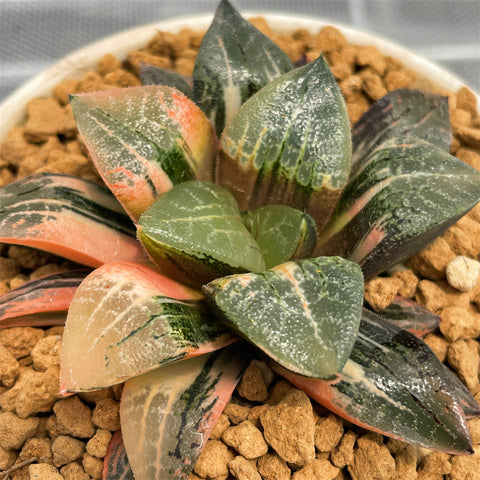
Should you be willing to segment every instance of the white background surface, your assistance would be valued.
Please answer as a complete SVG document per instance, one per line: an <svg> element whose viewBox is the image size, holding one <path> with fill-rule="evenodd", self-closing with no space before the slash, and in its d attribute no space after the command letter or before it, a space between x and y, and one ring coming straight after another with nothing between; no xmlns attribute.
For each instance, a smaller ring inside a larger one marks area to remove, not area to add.
<svg viewBox="0 0 480 480"><path fill-rule="evenodd" d="M182 15L197 13L214 13L218 0L0 0L0 101L21 84L74 50L117 31ZM234 5L241 11L268 11L280 13L290 12L329 19L374 33L378 33L407 47L419 54L442 65L457 75L478 92L480 91L480 0L233 0Z"/></svg>

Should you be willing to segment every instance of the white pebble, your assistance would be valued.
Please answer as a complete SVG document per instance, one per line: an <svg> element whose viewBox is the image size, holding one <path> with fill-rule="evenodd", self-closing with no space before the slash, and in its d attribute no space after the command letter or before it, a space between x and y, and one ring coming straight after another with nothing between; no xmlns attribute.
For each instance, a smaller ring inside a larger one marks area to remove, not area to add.
<svg viewBox="0 0 480 480"><path fill-rule="evenodd" d="M480 262L464 256L457 256L446 265L446 275L449 285L458 290L464 292L470 291L475 287L480 271Z"/></svg>

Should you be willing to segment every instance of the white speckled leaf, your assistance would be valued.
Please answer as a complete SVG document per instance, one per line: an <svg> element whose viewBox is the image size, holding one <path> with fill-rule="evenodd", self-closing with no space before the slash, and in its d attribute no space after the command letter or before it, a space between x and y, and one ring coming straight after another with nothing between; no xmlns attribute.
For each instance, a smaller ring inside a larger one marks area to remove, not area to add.
<svg viewBox="0 0 480 480"><path fill-rule="evenodd" d="M449 152L452 137L450 124L448 98L444 96L412 89L399 89L389 93L377 101L372 106L354 125L352 131L352 163L362 162L380 144L391 138L413 136L424 140L444 150Z"/></svg>
<svg viewBox="0 0 480 480"><path fill-rule="evenodd" d="M363 301L363 278L359 265L339 257L322 257L283 264L260 274L239 274L215 280L204 287L207 298L227 324L283 366L299 374L319 378L330 378L341 369L348 358L357 335Z"/></svg>
<svg viewBox="0 0 480 480"><path fill-rule="evenodd" d="M163 367L126 382L122 395L120 413L123 438L128 458L136 480L187 480L212 430L230 397L251 355L235 345L221 351L187 360L176 365Z"/></svg>
<svg viewBox="0 0 480 480"><path fill-rule="evenodd" d="M459 380L439 361L434 353L417 337L378 318L374 313L364 310L358 336L350 356L343 369L333 381L324 381L298 376L281 368L273 367L282 375L312 398L340 416L357 425L410 443L453 454L467 454L473 452L471 439L463 409L475 410L478 416L478 405L473 397L458 386Z"/></svg>
<svg viewBox="0 0 480 480"><path fill-rule="evenodd" d="M274 43L241 16L228 0L222 0L218 7L213 21L204 37L196 59L193 76L193 98L215 126L216 131L219 136L224 127L238 110L243 102L269 82L280 75L293 69L293 65L285 53Z"/></svg>
<svg viewBox="0 0 480 480"><path fill-rule="evenodd" d="M226 128L220 140L220 150L215 173L215 181L230 190L237 200L242 210L251 210L267 204L284 204L308 212L315 220L319 230L325 225L347 181L351 162L351 148L350 125L344 100L333 76L323 56L305 66L283 75L267 85L245 103Z"/></svg>
<svg viewBox="0 0 480 480"><path fill-rule="evenodd" d="M345 189L329 224L320 234L316 254L321 255L337 254L359 263L366 277L370 277L409 257L439 235L480 201L480 173L443 150L415 137L401 137L387 141L373 151L357 170Z"/></svg>
<svg viewBox="0 0 480 480"><path fill-rule="evenodd" d="M231 194L223 188L212 183L199 181L190 181L178 185L157 200L140 218L138 226L138 237L147 250L152 259L163 272L186 283L199 286L220 276L247 271L260 271L265 269L265 263L259 247L243 223L237 204Z"/></svg>

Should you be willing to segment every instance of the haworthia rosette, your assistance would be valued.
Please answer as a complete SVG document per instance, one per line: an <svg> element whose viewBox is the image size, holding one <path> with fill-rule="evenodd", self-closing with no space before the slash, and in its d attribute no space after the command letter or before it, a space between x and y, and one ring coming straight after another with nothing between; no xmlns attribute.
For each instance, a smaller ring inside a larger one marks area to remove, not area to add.
<svg viewBox="0 0 480 480"><path fill-rule="evenodd" d="M97 169L108 186L134 220L160 195L178 183L195 178L211 180L217 141L212 126L201 110L181 92L169 86L146 86L89 93L72 96L70 100L79 130L90 152Z"/></svg>
<svg viewBox="0 0 480 480"><path fill-rule="evenodd" d="M63 338L60 387L62 392L85 391L117 384L163 365L218 349L235 341L235 336L209 314L202 305L200 293L161 275L151 268L141 264L111 263L99 268L87 277L77 290L69 310Z"/></svg>
<svg viewBox="0 0 480 480"><path fill-rule="evenodd" d="M431 241L466 213L480 200L480 173L460 160L422 140L413 137L389 139L372 152L349 182L344 191L330 222L320 235L315 254L338 254L359 263L366 277L371 277L406 259Z"/></svg>
<svg viewBox="0 0 480 480"><path fill-rule="evenodd" d="M72 176L57 174L35 174L12 183L0 189L0 242L21 245L40 249L91 267L96 267L104 263L119 260L140 261L145 259L145 254L135 238L135 227L113 195L105 188L93 183Z"/></svg>
<svg viewBox="0 0 480 480"><path fill-rule="evenodd" d="M357 162L362 163L374 149L390 138L413 136L424 140L445 151L449 152L452 137L450 123L448 99L444 96L412 89L399 89L389 93L377 101L372 106L355 124L352 131L352 146L353 150L352 161L354 168L358 168Z"/></svg>
<svg viewBox="0 0 480 480"><path fill-rule="evenodd" d="M347 181L351 162L351 150L350 127L345 103L331 71L322 56L305 66L285 74L271 82L246 102L225 129L220 141L220 150L215 172L216 182L230 190L237 200L242 210L251 210L267 204L284 204L306 211L314 218L320 231L328 219Z"/></svg>
<svg viewBox="0 0 480 480"><path fill-rule="evenodd" d="M218 7L213 21L204 37L195 62L193 77L193 98L215 126L218 136L244 102L252 95L280 75L293 69L292 63L281 49L240 15L228 0L222 0Z"/></svg>
<svg viewBox="0 0 480 480"><path fill-rule="evenodd" d="M0 297L0 328L19 326L36 326L59 325L64 324L67 312L76 290L90 270L73 270L53 274L25 283L20 287L10 291Z"/></svg>
<svg viewBox="0 0 480 480"><path fill-rule="evenodd" d="M161 368L126 382L122 395L120 411L121 423L125 447L136 480L187 480L211 432L230 397L250 356L239 345L230 347L221 351L187 360L178 364Z"/></svg>
<svg viewBox="0 0 480 480"><path fill-rule="evenodd" d="M255 210L242 213L244 223L258 244L265 260L266 267L270 268L292 259L300 259L309 257L316 245L317 239L317 231L315 222L311 216L304 212L285 205L268 205Z"/></svg>
<svg viewBox="0 0 480 480"><path fill-rule="evenodd" d="M330 378L344 366L357 335L363 300L363 276L357 264L338 257L323 257L293 262L288 262L258 274L240 274L217 279L203 287L212 306L229 326L283 366L299 374L319 378Z"/></svg>
<svg viewBox="0 0 480 480"><path fill-rule="evenodd" d="M265 269L265 263L259 247L243 223L238 207L232 195L222 187L209 182L191 181L178 185L158 199L140 218L138 225L138 237L153 260L163 272L185 283L200 286L220 276L247 271L261 271Z"/></svg>
<svg viewBox="0 0 480 480"><path fill-rule="evenodd" d="M446 368L420 339L406 331L384 322L365 310L362 319L358 336L349 359L335 380L327 381L311 379L294 374L281 367L275 366L276 371L303 390L313 399L340 416L355 424L391 437L432 449L454 454L472 453L471 439L463 409L464 401L458 398L459 389Z"/></svg>

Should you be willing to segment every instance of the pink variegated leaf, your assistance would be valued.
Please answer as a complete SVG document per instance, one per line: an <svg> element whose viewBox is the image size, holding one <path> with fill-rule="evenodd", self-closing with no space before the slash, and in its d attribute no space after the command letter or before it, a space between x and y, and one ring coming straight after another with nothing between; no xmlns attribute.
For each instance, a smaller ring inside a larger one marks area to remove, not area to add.
<svg viewBox="0 0 480 480"><path fill-rule="evenodd" d="M328 381L299 376L275 364L275 370L299 388L303 390L313 399L340 416L357 425L406 442L453 454L464 454L473 452L471 439L467 424L465 411L480 413L479 406L466 388L461 388L458 382L427 346L415 336L384 321L371 312L364 310L358 337L348 361L335 379Z"/></svg>
<svg viewBox="0 0 480 480"><path fill-rule="evenodd" d="M160 368L126 382L121 399L120 416L124 442L130 464L136 480L187 480L212 430L230 397L239 379L240 375L250 358L244 344L229 347L221 351L187 360L178 364Z"/></svg>
<svg viewBox="0 0 480 480"><path fill-rule="evenodd" d="M359 165L344 191L330 222L322 233L315 253L319 255L337 254L359 263L366 277L371 277L406 259L431 241L476 205L480 197L480 173L468 165L443 150L415 137L390 139L378 147Z"/></svg>
<svg viewBox="0 0 480 480"><path fill-rule="evenodd" d="M103 472L102 480L135 480L126 454L121 431L117 431L113 435L109 443L107 453L104 459Z"/></svg>
<svg viewBox="0 0 480 480"><path fill-rule="evenodd" d="M70 100L79 130L104 181L135 221L159 195L178 183L196 178L204 180L211 180L217 140L212 125L200 109L181 92L173 88L165 86L150 85L139 87L89 93L72 96Z"/></svg>
<svg viewBox="0 0 480 480"><path fill-rule="evenodd" d="M108 190L98 185L72 176L56 174L35 174L12 183L0 189L0 242L22 245L43 250L91 267L97 267L107 262L118 261L141 261L145 259L145 252L135 239L135 227L123 210L121 206Z"/></svg>
<svg viewBox="0 0 480 480"><path fill-rule="evenodd" d="M377 146L389 139L401 136L413 136L424 140L448 152L450 148L452 136L450 124L448 98L440 95L413 89L398 89L387 94L376 102L372 106L354 125L352 131L352 164L358 164L353 168L359 168L358 162L362 163Z"/></svg>
<svg viewBox="0 0 480 480"><path fill-rule="evenodd" d="M377 312L379 316L400 328L407 330L415 335L419 337L424 337L435 330L438 326L440 322L440 317L434 314L414 301L404 298L400 296L396 296L390 305L383 310Z"/></svg>
<svg viewBox="0 0 480 480"><path fill-rule="evenodd" d="M19 326L40 326L61 325L65 323L67 311L77 288L91 270L73 270L53 274L28 282L16 289L10 291L0 297L0 328Z"/></svg>
<svg viewBox="0 0 480 480"><path fill-rule="evenodd" d="M211 316L203 305L202 294L158 273L147 265L123 262L106 264L89 275L78 288L70 307L64 331L61 359L61 392L84 391L113 385L166 364L215 350L235 341L236 337L225 327Z"/></svg>

